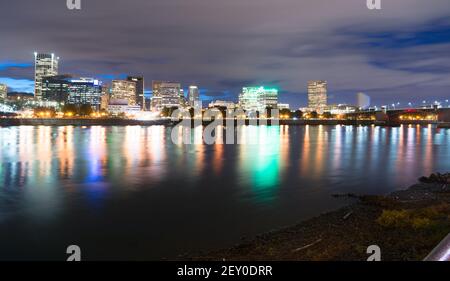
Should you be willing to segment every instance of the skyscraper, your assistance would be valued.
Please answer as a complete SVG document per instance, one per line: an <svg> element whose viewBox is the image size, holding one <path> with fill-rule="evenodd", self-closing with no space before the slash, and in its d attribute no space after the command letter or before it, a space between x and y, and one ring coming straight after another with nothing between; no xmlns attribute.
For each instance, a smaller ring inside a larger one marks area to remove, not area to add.
<svg viewBox="0 0 450 281"><path fill-rule="evenodd" d="M317 111L322 112L327 105L327 81L318 80L316 81L309 81L308 84L308 107L309 109Z"/></svg>
<svg viewBox="0 0 450 281"><path fill-rule="evenodd" d="M278 102L278 89L270 89L262 87L244 87L242 92L239 98L239 102L243 109L247 111L254 111L265 112L266 108L270 107L276 110Z"/></svg>
<svg viewBox="0 0 450 281"><path fill-rule="evenodd" d="M189 106L196 108L201 108L201 103L199 94L199 90L197 86L191 85L189 88L188 96L188 100Z"/></svg>
<svg viewBox="0 0 450 281"><path fill-rule="evenodd" d="M6 100L7 98L7 85L3 84L0 84L0 101Z"/></svg>
<svg viewBox="0 0 450 281"><path fill-rule="evenodd" d="M181 83L172 82L156 81L152 81L152 87L153 95L151 101L151 105L152 111L161 111L164 107L168 108L175 107L180 107L181 93Z"/></svg>
<svg viewBox="0 0 450 281"><path fill-rule="evenodd" d="M186 98L184 94L184 89L180 88L179 103L180 106L186 106L187 103Z"/></svg>
<svg viewBox="0 0 450 281"><path fill-rule="evenodd" d="M132 105L132 106L137 104L136 97L136 92L137 86L136 82L125 80L113 80L112 83L112 90L111 99L120 100L127 100L128 104L128 105Z"/></svg>
<svg viewBox="0 0 450 281"><path fill-rule="evenodd" d="M136 104L142 107L141 108L141 109L145 110L145 101L144 92L145 86L144 81L144 77L140 76L128 76L127 79L127 81L135 82L136 86Z"/></svg>
<svg viewBox="0 0 450 281"><path fill-rule="evenodd" d="M39 53L34 52L35 58L35 98L38 100L42 100L42 82L44 77L53 76L58 75L58 69L59 57L55 57L53 53L51 54Z"/></svg>

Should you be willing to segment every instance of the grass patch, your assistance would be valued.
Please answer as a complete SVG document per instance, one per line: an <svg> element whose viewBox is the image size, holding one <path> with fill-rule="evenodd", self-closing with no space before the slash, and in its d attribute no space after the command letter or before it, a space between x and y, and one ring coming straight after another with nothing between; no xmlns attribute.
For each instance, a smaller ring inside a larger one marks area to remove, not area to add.
<svg viewBox="0 0 450 281"><path fill-rule="evenodd" d="M404 228L406 227L416 229L423 229L432 227L437 225L441 223L448 223L450 218L449 216L450 212L450 204L446 203L432 206L425 208L402 210L383 210L381 215L376 220L378 224L384 227L393 228Z"/></svg>

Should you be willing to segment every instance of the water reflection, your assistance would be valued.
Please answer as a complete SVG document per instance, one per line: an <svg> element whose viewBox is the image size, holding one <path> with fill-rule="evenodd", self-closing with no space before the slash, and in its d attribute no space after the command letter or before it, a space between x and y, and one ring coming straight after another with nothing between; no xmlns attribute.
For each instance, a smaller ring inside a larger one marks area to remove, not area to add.
<svg viewBox="0 0 450 281"><path fill-rule="evenodd" d="M250 184L254 195L254 199L259 202L263 202L274 199L275 194L280 181L280 171L282 168L281 157L286 151L282 144L286 145L286 141L279 140L286 137L286 131L280 130L280 127L272 127L263 126L259 127L245 127L243 137L245 137L244 143L250 143L250 138L256 138L259 144L239 145L239 164L237 172L244 185ZM289 145L288 143L286 149Z"/></svg>
<svg viewBox="0 0 450 281"><path fill-rule="evenodd" d="M236 172L243 177L249 175L249 183L256 190L280 185L282 175L288 175L287 169L297 169L297 178L319 178L331 175L335 172L349 169L364 170L374 173L384 171L415 177L418 170L422 174L447 165L444 157L449 153L448 130L438 130L432 127L408 126L397 128L335 126L275 127L266 126L256 127L246 127L242 130L241 141L245 143L255 142L254 144L230 145L219 143L209 146L202 143L203 127L192 128L193 145L177 145L170 142L168 129L163 127L96 127L86 128L70 127L28 127L1 128L0 144L1 148L0 184L4 188L43 185L56 185L63 179L83 183L87 185L97 182L116 180L120 182L149 177L160 179L171 171L185 175L192 172L188 177L202 177L206 167L212 167L214 174L219 176L223 173L225 152L231 152L230 160L235 162ZM219 140L224 138L224 128L218 128L217 133ZM417 168L411 169L404 169L411 166Z"/></svg>

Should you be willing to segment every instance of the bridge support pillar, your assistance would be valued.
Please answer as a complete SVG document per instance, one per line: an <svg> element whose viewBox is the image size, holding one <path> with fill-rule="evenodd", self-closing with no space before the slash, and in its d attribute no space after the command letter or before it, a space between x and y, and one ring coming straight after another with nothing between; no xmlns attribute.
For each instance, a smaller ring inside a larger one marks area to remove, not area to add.
<svg viewBox="0 0 450 281"><path fill-rule="evenodd" d="M438 121L441 122L450 122L450 108L442 108L444 109L439 109L438 114Z"/></svg>

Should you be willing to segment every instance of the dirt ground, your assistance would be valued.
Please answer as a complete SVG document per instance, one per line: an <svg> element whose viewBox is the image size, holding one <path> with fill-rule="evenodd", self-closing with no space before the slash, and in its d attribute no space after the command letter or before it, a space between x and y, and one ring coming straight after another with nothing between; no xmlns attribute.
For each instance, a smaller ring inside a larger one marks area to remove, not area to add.
<svg viewBox="0 0 450 281"><path fill-rule="evenodd" d="M387 261L414 261L423 260L432 250L450 231L450 188L447 176L447 182L426 178L421 178L422 182L415 185L406 190L393 193L387 196L365 196L343 195L357 198L357 202L349 206L330 213L324 214L291 227L261 235L248 242L244 242L231 248L219 250L207 253L189 254L178 258L182 260L274 261L365 261L370 256L366 252L369 245L378 245L381 250L381 259Z"/></svg>

